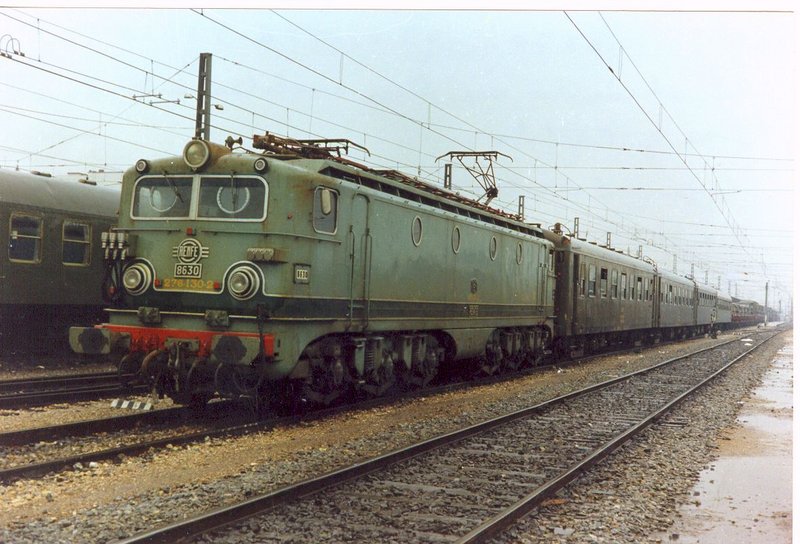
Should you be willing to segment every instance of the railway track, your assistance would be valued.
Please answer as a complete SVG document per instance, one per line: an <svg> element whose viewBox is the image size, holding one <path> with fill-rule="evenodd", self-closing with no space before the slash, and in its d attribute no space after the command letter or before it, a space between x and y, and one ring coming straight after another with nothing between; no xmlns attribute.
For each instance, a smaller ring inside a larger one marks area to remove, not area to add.
<svg viewBox="0 0 800 544"><path fill-rule="evenodd" d="M364 410L393 403L399 399L433 395L481 385L486 385L515 379L536 372L551 370L555 365L550 364L508 374L440 385L399 395L366 400L304 414L258 421L248 418L242 424L243 407L233 407L239 414L233 418L228 418L233 404L229 402L211 403L204 412L194 413L182 406L150 412L142 412L93 420L0 433L0 447L23 446L45 441L63 441L118 431L139 429L150 426L154 428L179 424L211 424L198 431L177 433L163 438L136 440L127 444L59 457L55 457L44 462L22 464L0 469L0 482L10 482L18 479L38 477L53 472L69 468L77 464L86 465L92 462L112 460L122 455L130 457L143 454L153 449L162 449L168 445L177 446L200 442L208 438L241 436L270 429L276 426L330 417L342 412ZM641 348L629 348L624 350L592 355L559 365L583 364L595 358L638 350ZM233 424L237 419L240 424Z"/></svg>
<svg viewBox="0 0 800 544"><path fill-rule="evenodd" d="M638 372L617 378L521 411L427 441L229 507L124 540L126 544L222 539L221 528L226 541L273 540L307 541L310 534L315 541L354 541L481 542L500 532L672 409L675 405L766 341L748 348L737 338L731 342L670 360Z"/></svg>
<svg viewBox="0 0 800 544"><path fill-rule="evenodd" d="M121 376L116 372L90 374L55 376L14 380L8 380L0 382L0 408L15 408L29 406L39 406L53 403L89 400L147 390L146 386L123 387L124 380L133 376Z"/></svg>

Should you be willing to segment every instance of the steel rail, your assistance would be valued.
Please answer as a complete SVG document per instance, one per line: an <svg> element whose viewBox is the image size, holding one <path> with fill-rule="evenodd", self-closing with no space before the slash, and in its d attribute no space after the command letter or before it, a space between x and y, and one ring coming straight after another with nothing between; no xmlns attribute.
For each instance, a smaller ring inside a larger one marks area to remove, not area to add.
<svg viewBox="0 0 800 544"><path fill-rule="evenodd" d="M139 391L144 391L148 388L144 385L126 386L121 382L130 375L120 376L117 372L74 376L59 376L30 379L12 380L0 382L0 390L5 391L0 397L0 408L17 408L43 405L60 402L70 402L96 399Z"/></svg>
<svg viewBox="0 0 800 544"><path fill-rule="evenodd" d="M541 486L518 502L456 541L460 544L470 544L484 542L508 528L546 500L604 459L652 425L653 423L696 392L707 385L734 365L774 337L774 335L762 340L692 387L648 415L635 425L598 448L560 475Z"/></svg>
<svg viewBox="0 0 800 544"><path fill-rule="evenodd" d="M44 441L62 439L66 437L85 436L99 433L132 428L143 423L178 421L189 418L192 414L183 407L175 407L158 410L148 411L91 420L84 420L60 425L30 428L0 433L0 446L19 446Z"/></svg>
<svg viewBox="0 0 800 544"><path fill-rule="evenodd" d="M35 377L18 378L0 381L0 392L4 393L9 392L28 391L32 389L43 389L51 386L60 387L67 384L75 382L83 384L87 380L97 381L110 380L118 380L119 376L118 372L114 371L113 372L69 374Z"/></svg>
<svg viewBox="0 0 800 544"><path fill-rule="evenodd" d="M238 522L266 512L286 502L311 495L335 486L376 472L387 467L480 434L514 421L529 417L544 409L627 380L631 378L740 340L736 338L725 342L670 359L641 370L629 373L512 413L385 454L378 457L282 488L267 494L211 511L201 515L121 540L118 544L139 544L184 542L193 537L232 525ZM599 455L593 455L594 463L599 461ZM568 481L565 477L562 486Z"/></svg>

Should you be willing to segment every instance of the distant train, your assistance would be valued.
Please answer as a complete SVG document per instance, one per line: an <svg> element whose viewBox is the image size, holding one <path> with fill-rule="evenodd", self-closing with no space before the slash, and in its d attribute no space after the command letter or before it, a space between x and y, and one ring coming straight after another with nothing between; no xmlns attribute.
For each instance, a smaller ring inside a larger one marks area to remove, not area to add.
<svg viewBox="0 0 800 544"><path fill-rule="evenodd" d="M379 396L397 381L420 386L447 369L464 366L490 374L536 363L551 353L563 358L620 344L648 343L706 333L731 324L731 299L690 279L658 270L650 263L546 229L396 172L369 169L339 156L347 142L286 140L270 135L253 138L264 153L237 152L196 138L186 145L182 156L140 161L124 174L119 223L104 241L111 270L106 286L115 301L108 324L71 329L70 344L79 353L119 353L122 372L139 371L159 393L182 403L201 404L214 395L251 398L280 410L300 399L326 403L348 392Z"/></svg>
<svg viewBox="0 0 800 544"><path fill-rule="evenodd" d="M0 245L0 352L32 351L37 352L66 347L69 326L97 324L104 319L103 308L105 304L99 287L106 264L100 242L101 234L115 225L119 199L119 190L89 185L75 181L55 179L49 176L0 169L0 239L6 241Z"/></svg>
<svg viewBox="0 0 800 544"><path fill-rule="evenodd" d="M764 323L765 319L765 313L764 306L755 301L740 299L734 297L732 304L732 322L733 326L750 326ZM773 321L777 319L769 319Z"/></svg>

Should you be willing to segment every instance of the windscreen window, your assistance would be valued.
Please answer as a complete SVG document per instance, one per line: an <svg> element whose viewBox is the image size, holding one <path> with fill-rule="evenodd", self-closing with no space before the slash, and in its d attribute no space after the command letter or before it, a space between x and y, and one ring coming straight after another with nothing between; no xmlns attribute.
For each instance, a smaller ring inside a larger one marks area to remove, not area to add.
<svg viewBox="0 0 800 544"><path fill-rule="evenodd" d="M200 190L198 212L198 218L208 219L243 220L252 220L259 221L264 219L267 189L264 181L258 178L228 177L202 177L200 184Z"/></svg>
<svg viewBox="0 0 800 544"><path fill-rule="evenodd" d="M134 190L133 217L138 218L189 218L192 193L192 177L163 176L143 178L138 181Z"/></svg>

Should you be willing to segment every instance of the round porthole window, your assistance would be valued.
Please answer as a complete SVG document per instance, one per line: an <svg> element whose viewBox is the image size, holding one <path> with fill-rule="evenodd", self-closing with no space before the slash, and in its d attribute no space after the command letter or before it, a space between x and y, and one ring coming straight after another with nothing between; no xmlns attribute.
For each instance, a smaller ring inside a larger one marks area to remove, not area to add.
<svg viewBox="0 0 800 544"><path fill-rule="evenodd" d="M455 226L453 229L451 243L452 241L452 248L454 253L458 253L460 249L461 239L461 235L459 227Z"/></svg>
<svg viewBox="0 0 800 544"><path fill-rule="evenodd" d="M496 237L492 236L489 249L490 255L491 260L495 260L497 256L498 243Z"/></svg>
<svg viewBox="0 0 800 544"><path fill-rule="evenodd" d="M412 223L412 241L415 246L419 246L421 243L423 232L423 227L421 218L416 215Z"/></svg>

